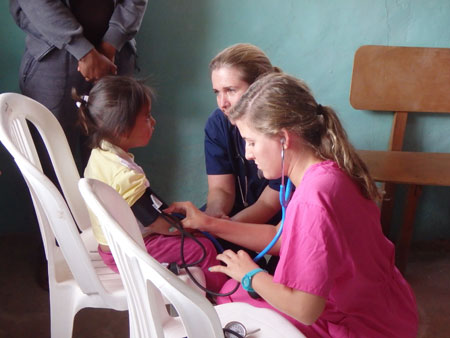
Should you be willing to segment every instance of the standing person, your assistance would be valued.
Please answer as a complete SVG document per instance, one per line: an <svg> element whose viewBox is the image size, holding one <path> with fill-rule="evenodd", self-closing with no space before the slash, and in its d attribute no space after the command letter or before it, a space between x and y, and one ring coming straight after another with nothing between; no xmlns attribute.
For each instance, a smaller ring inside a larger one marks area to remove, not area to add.
<svg viewBox="0 0 450 338"><path fill-rule="evenodd" d="M287 207L281 239L271 250L281 255L274 276L259 268L244 251L235 252L228 250L217 256L225 265L214 266L211 270L225 273L237 281L242 281L240 288L231 296L218 298L218 303L241 301L257 306L275 309L290 320L308 337L417 337L418 314L414 295L410 287L394 264L394 246L382 233L379 210L375 202L380 195L365 166L352 147L336 114L331 108L318 104L305 83L286 74L268 74L254 83L230 112L230 117L236 124L246 142L246 158L254 160L267 178L276 178L286 174L297 188L291 198L285 196ZM167 211L186 212L187 218L183 221L184 227L201 229L254 250L261 250L273 237L276 230L271 226L237 223L210 217L200 212L189 201L173 204ZM231 280L220 291L224 292L234 287L236 283ZM248 292L260 295L260 299L251 298Z"/></svg>
<svg viewBox="0 0 450 338"><path fill-rule="evenodd" d="M278 198L279 181L269 181L259 175L255 162L245 159L245 143L235 125L229 121L228 116L231 109L253 82L262 74L279 71L278 67L273 67L270 61L263 51L251 44L240 43L229 47L223 50L212 59L209 66L213 90L216 95L218 107L209 117L205 127L205 159L208 178L208 193L205 213L215 217L230 217L234 220L243 222L264 223L269 222L280 210ZM273 221L274 225L279 221L279 217Z"/></svg>
<svg viewBox="0 0 450 338"><path fill-rule="evenodd" d="M134 37L139 30L148 0L94 0L9 0L10 12L15 22L26 34L26 45L19 71L19 84L22 93L46 106L55 116L63 128L80 174L83 172L89 158L90 150L77 124L77 110L71 95L71 89L75 88L81 93L88 94L93 82L106 75L113 74L133 75L136 65L136 49ZM34 126L29 125L44 172L58 188L58 182L45 146ZM40 244L39 260L37 272L37 281L43 288L48 290L46 263L43 246Z"/></svg>
<svg viewBox="0 0 450 338"><path fill-rule="evenodd" d="M134 38L140 27L147 4L147 0L98 0L94 1L84 0L10 0L10 12L17 25L26 33L26 47L21 61L19 84L23 94L36 100L51 110L63 127L76 162L81 174L89 157L89 148L84 144L85 139L80 139L80 131L77 125L77 111L71 96L71 88L76 88L80 93L87 94L93 83L105 75L116 74L132 75L136 65L136 50ZM44 172L56 183L51 164L48 159L42 161ZM45 146L37 141L41 159L46 157Z"/></svg>
<svg viewBox="0 0 450 338"><path fill-rule="evenodd" d="M97 179L113 187L129 204L140 226L147 251L157 260L161 262L183 264L180 254L181 240L178 232L173 229L168 217L161 213L161 209L168 206L151 190L149 181L141 167L136 164L130 149L147 145L152 136L156 122L151 114L152 96L151 89L130 77L114 76L107 76L101 78L94 86L87 97L74 95L79 106L80 122L88 136L92 150L85 172L85 177ZM228 277L226 275L213 273L208 270L210 266L218 264L215 247L209 239L198 235L195 240L190 237L184 239L184 256L187 263L197 264L204 271L207 289L217 292ZM114 271L118 271L106 239L96 218L91 216L93 231L99 245L99 253L105 263ZM198 242L203 245L204 253Z"/></svg>

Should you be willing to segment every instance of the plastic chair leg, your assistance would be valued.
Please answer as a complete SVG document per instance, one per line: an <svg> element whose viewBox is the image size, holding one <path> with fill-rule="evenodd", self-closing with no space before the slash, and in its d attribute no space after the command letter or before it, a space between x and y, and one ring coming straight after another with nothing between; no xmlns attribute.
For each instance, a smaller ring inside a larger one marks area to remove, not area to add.
<svg viewBox="0 0 450 338"><path fill-rule="evenodd" d="M51 335L52 338L72 338L74 320L77 310L75 306L72 292L51 292L58 288L52 288L50 292L50 313Z"/></svg>

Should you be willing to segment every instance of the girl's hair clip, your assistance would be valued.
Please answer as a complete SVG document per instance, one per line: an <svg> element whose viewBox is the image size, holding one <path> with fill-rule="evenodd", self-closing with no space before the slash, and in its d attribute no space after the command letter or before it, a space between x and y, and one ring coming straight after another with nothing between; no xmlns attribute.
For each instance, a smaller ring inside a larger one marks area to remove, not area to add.
<svg viewBox="0 0 450 338"><path fill-rule="evenodd" d="M81 101L77 101L76 104L77 107L80 108L82 103L85 103L83 104L87 105L89 98L89 96L87 95L82 95L81 97Z"/></svg>

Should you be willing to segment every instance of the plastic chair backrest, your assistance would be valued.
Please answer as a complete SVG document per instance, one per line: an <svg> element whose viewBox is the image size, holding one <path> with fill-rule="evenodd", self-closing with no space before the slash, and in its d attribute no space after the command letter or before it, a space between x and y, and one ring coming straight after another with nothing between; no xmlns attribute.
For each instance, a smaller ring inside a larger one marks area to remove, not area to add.
<svg viewBox="0 0 450 338"><path fill-rule="evenodd" d="M213 306L202 294L189 286L148 254L141 243L141 238L135 218L129 206L117 192L109 186L99 181L92 179L81 179L79 183L80 191L94 214L103 221L101 225L114 256L128 295L130 318L130 326L137 327L141 337L163 337L167 326L173 325L174 318L169 316L166 310L162 296L169 300L179 315L185 329L185 336L192 337L223 337L223 332L220 320Z"/></svg>
<svg viewBox="0 0 450 338"><path fill-rule="evenodd" d="M77 186L80 177L64 132L60 124L53 114L44 106L36 101L20 94L14 93L0 93L1 101L1 123L2 133L5 135L2 141L8 150L14 147L16 154L12 154L14 158L19 154L27 159L37 168L42 171L41 163L28 127L27 121L33 124L39 132L44 142L65 198L80 230L85 230L90 228L90 220L88 212Z"/></svg>
<svg viewBox="0 0 450 338"><path fill-rule="evenodd" d="M64 257L74 277L85 294L101 294L106 293L96 273L84 244L81 239L77 228L65 201L58 190L52 182L29 162L25 159L19 157L16 162L22 173L34 197L34 202L43 213L40 217L45 217L46 223L51 228L46 230L46 238L49 251L48 263L53 265L51 261L55 258L53 253L57 250L61 250ZM55 279L58 280L58 272L55 268Z"/></svg>
<svg viewBox="0 0 450 338"><path fill-rule="evenodd" d="M89 216L86 207L77 187L79 176L65 135L59 123L50 111L39 103L23 95L14 93L2 93L0 97L0 140L13 157L21 172L24 177L30 191L38 220L49 266L49 278L54 277L57 281L59 258L55 254L61 250L72 274L85 294L97 294L104 291L93 266L85 244L78 229L88 230L90 226ZM42 172L42 168L28 126L27 121L35 125L46 145L62 190L64 194L64 198L56 187ZM56 238L59 248L55 243Z"/></svg>
<svg viewBox="0 0 450 338"><path fill-rule="evenodd" d="M103 263L96 250L98 245L94 239L86 207L77 187L79 176L63 130L54 116L48 109L35 101L20 94L6 93L0 95L0 140L13 157L23 176L30 192L37 217L48 263L48 279L49 285L51 337L72 337L73 324L76 313L84 307L109 308L122 311L127 309L126 295L119 275L114 273ZM46 145L62 190L65 195L64 198L54 184L44 175L27 122L34 124Z"/></svg>

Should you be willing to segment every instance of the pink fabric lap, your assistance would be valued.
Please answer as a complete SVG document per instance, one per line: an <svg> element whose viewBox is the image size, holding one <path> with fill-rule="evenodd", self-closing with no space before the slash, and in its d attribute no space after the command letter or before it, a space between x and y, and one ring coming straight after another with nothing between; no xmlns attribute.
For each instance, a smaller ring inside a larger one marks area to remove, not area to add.
<svg viewBox="0 0 450 338"><path fill-rule="evenodd" d="M113 256L111 252L106 252L102 250L100 246L98 246L98 252L104 263L112 270L117 273L119 273L115 262Z"/></svg>
<svg viewBox="0 0 450 338"><path fill-rule="evenodd" d="M174 262L181 265L181 241L179 236L150 235L144 238L144 243L149 254L158 261L167 263ZM197 265L201 268L205 275L207 289L218 292L228 277L224 274L211 272L207 269L212 266L221 264L216 258L217 252L212 242L208 239L204 237L195 237L205 247L206 255L204 259ZM202 251L199 245L193 240L189 238L185 238L184 243L184 259L187 264L198 261L202 255ZM99 253L106 265L116 272L118 272L112 253L103 252L99 247Z"/></svg>

